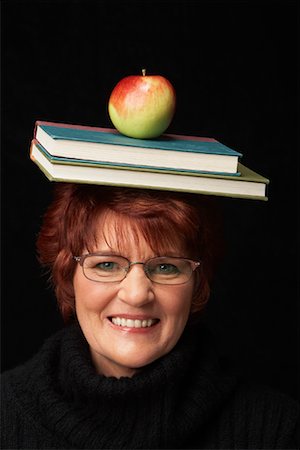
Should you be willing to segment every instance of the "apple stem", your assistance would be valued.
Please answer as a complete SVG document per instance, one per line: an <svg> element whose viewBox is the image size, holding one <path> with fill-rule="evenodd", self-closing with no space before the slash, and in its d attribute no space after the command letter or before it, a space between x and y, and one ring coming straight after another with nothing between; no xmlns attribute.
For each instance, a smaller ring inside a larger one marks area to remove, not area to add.
<svg viewBox="0 0 300 450"><path fill-rule="evenodd" d="M146 74L146 69L142 69L142 76L145 76Z"/></svg>

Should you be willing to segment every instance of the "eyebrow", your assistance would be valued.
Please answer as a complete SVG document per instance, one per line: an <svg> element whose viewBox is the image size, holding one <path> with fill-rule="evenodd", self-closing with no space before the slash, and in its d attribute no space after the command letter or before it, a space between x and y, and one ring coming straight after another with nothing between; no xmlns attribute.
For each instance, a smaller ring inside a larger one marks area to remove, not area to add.
<svg viewBox="0 0 300 450"><path fill-rule="evenodd" d="M101 254L105 256L107 255L108 256L113 256L113 255L117 256L121 256L126 257L118 251L108 250L95 250L89 253L96 254Z"/></svg>
<svg viewBox="0 0 300 450"><path fill-rule="evenodd" d="M112 251L108 250L108 251L101 250L97 250L90 253L88 254L100 254L104 256L119 256L124 258L131 262L131 258L127 255L127 256L117 251ZM181 254L176 253L171 251L172 252L166 252L163 254L155 254L152 256L148 258L146 258L146 261L153 258L162 257L166 257L183 258L190 259L189 257Z"/></svg>

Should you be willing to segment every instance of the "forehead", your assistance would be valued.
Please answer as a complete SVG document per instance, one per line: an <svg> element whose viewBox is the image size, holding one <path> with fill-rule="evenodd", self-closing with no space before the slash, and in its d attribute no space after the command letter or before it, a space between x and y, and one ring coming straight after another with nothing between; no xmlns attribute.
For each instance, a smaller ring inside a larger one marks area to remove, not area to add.
<svg viewBox="0 0 300 450"><path fill-rule="evenodd" d="M106 247L124 255L128 254L135 249L141 249L152 253L156 255L171 254L184 255L185 251L185 243L183 238L177 235L176 231L172 230L170 224L164 219L158 217L152 218L135 218L120 214L110 210L106 210L99 215L94 232L95 236L95 245L92 251L99 250L99 246Z"/></svg>

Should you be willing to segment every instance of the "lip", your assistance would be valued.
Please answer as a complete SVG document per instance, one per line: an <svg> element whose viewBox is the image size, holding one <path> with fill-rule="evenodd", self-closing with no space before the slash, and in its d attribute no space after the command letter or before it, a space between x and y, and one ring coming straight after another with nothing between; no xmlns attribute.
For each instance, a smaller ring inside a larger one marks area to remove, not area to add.
<svg viewBox="0 0 300 450"><path fill-rule="evenodd" d="M119 317L127 319L136 320L146 320L150 319L155 320L159 320L158 318L152 315L148 315L142 314L144 315L120 313L115 313L117 314L111 314L107 315L107 317L108 319L114 317Z"/></svg>
<svg viewBox="0 0 300 450"><path fill-rule="evenodd" d="M158 325L160 324L160 320L153 316L145 315L120 314L113 314L106 317L108 323L114 330L136 334L145 334L151 333L156 330ZM153 324L152 326L143 328L143 327L139 328L122 326L120 325L115 325L110 319L113 317L119 317L127 319L138 320L147 320L151 319L153 320L157 320L157 323Z"/></svg>

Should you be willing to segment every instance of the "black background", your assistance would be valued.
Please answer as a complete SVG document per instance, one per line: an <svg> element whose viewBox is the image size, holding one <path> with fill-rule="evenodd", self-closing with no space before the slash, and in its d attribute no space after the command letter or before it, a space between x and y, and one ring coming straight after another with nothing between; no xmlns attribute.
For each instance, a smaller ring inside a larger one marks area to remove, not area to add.
<svg viewBox="0 0 300 450"><path fill-rule="evenodd" d="M220 350L235 360L246 374L255 381L268 384L292 395L297 396L297 274L298 152L296 147L297 15L296 1L259 2L251 1L170 1L166 2L62 1L2 1L2 310L2 369L10 368L30 357L38 349L45 338L62 326L53 295L41 273L35 258L35 240L43 213L51 198L52 185L29 159L28 153L35 121L42 120L100 126L111 126L107 111L108 97L115 84L125 76L139 73L144 66L149 74L162 74L171 81L177 91L177 110L169 132L213 137L243 153L243 162L271 180L268 202L233 199L219 199L224 212L228 248L226 258L219 272L205 317L218 339Z"/></svg>

